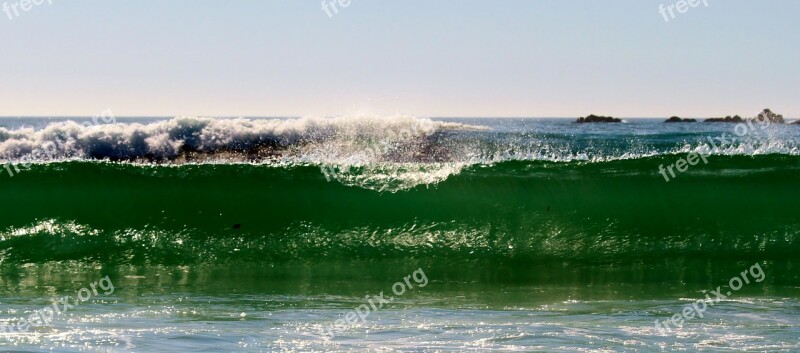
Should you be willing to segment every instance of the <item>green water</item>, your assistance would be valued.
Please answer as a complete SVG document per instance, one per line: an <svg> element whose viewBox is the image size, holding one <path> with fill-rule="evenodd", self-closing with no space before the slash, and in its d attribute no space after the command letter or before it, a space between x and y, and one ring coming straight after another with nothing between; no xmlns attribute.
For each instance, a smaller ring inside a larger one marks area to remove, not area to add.
<svg viewBox="0 0 800 353"><path fill-rule="evenodd" d="M286 351L374 351L380 346L392 351L622 351L639 352L685 350L726 351L797 351L800 334L800 278L797 259L800 214L796 211L798 158L791 156L712 156L707 167L692 169L667 184L657 172L658 164L674 162L679 156L667 156L596 163L512 162L467 167L436 185L421 185L406 191L383 193L326 180L317 166L276 166L241 164L150 166L83 161L40 164L0 183L0 255L0 323L8 323L50 304L54 297L71 294L107 275L114 284L114 293L92 299L57 318L52 325L20 334L0 334L2 351L37 352ZM764 281L751 282L675 332L662 333L653 327L654 320L665 320L757 263L764 269ZM380 292L390 293L394 285L420 268L430 283L412 288L361 323L340 328L331 339L324 330Z"/></svg>
<svg viewBox="0 0 800 353"><path fill-rule="evenodd" d="M400 193L380 193L326 181L316 166L275 167L260 165L188 165L177 167L140 166L91 162L71 162L40 165L0 185L3 198L0 229L5 229L0 246L7 262L19 263L71 260L142 264L187 264L299 259L401 258L413 255L442 258L479 259L622 261L652 258L711 257L770 260L793 258L797 252L800 215L795 206L800 193L795 185L799 158L790 156L714 157L703 170L690 171L667 184L657 173L656 165L675 158L665 157L597 163L506 162L496 165L471 167L435 186L421 186Z"/></svg>

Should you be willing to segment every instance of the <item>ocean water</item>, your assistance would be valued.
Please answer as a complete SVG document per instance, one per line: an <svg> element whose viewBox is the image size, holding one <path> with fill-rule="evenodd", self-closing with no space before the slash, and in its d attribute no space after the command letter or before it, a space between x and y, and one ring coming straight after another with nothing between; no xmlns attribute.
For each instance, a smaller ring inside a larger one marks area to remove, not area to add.
<svg viewBox="0 0 800 353"><path fill-rule="evenodd" d="M565 119L426 119L400 116L283 119L139 118L0 119L0 273L0 352L463 352L652 352L685 351L800 352L800 213L796 205L800 195L800 126L771 124L687 123L665 124L662 119L630 119L618 124L575 124Z"/></svg>

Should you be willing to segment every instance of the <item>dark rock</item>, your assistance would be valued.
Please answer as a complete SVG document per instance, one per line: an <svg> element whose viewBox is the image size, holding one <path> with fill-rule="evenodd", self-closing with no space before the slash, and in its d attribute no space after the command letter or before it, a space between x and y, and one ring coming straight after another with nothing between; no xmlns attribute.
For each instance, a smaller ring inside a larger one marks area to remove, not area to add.
<svg viewBox="0 0 800 353"><path fill-rule="evenodd" d="M744 119L737 115L732 117L727 115L725 118L710 118L705 120L705 122L724 122L739 123L749 121L763 122L768 121L771 123L776 123L781 124L785 123L783 116L779 114L773 112L767 108L762 111L757 117L753 118Z"/></svg>
<svg viewBox="0 0 800 353"><path fill-rule="evenodd" d="M739 116L738 115L731 117L732 116L727 116L723 118L710 118L705 120L704 122L715 122L736 123L745 121Z"/></svg>
<svg viewBox="0 0 800 353"><path fill-rule="evenodd" d="M602 116L597 116L593 114L592 114L588 116L584 118L584 117L579 118L576 122L577 123L617 123L622 122L622 120L617 118Z"/></svg>
<svg viewBox="0 0 800 353"><path fill-rule="evenodd" d="M673 116L665 121L665 123L687 122L696 122L696 119L689 118L683 119L679 117L675 116Z"/></svg>
<svg viewBox="0 0 800 353"><path fill-rule="evenodd" d="M773 113L769 108L766 108L753 120L758 121L768 121L774 123L782 124L785 123L784 119L782 115Z"/></svg>

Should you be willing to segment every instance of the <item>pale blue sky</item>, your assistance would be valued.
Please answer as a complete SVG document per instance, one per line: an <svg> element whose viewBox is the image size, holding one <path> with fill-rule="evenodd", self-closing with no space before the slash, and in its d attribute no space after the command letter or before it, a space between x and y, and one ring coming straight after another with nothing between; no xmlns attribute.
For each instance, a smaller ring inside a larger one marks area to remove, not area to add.
<svg viewBox="0 0 800 353"><path fill-rule="evenodd" d="M622 116L700 116L736 114L753 115L766 106L789 117L800 117L800 0L710 0L666 23L658 10L659 4L671 5L677 1L626 0L590 1L567 0L451 1L412 0L396 1L356 0L330 19L317 0L248 1L198 0L51 0L11 20L0 12L0 115L92 115L110 107L117 116L211 115L216 116L287 116L403 113L424 116L577 116L592 113ZM11 5L20 0L0 0Z"/></svg>

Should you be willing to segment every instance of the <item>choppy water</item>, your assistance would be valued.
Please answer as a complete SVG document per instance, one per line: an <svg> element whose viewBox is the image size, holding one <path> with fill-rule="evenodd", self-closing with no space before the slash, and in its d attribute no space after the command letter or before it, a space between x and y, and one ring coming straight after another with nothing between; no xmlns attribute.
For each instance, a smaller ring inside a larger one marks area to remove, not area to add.
<svg viewBox="0 0 800 353"><path fill-rule="evenodd" d="M0 158L7 163L0 176L0 323L12 324L51 305L54 299L97 291L45 324L17 332L0 333L0 350L17 352L308 351L552 351L556 352L747 351L800 351L797 260L800 215L797 211L800 126L775 125L736 135L735 124L664 124L657 120L631 120L621 124L579 124L553 119L422 119L399 117L319 119L116 119L116 124L81 124L83 120L0 119ZM674 331L659 331L654 324L681 312L719 287L732 293ZM707 158L667 181L659 170L693 153ZM352 325L354 308L365 307L381 292L394 299ZM744 273L750 276L739 290L727 288ZM106 276L114 291L98 287ZM762 272L747 272L756 263ZM708 142L723 136L730 142ZM408 288L400 296L393 288Z"/></svg>

